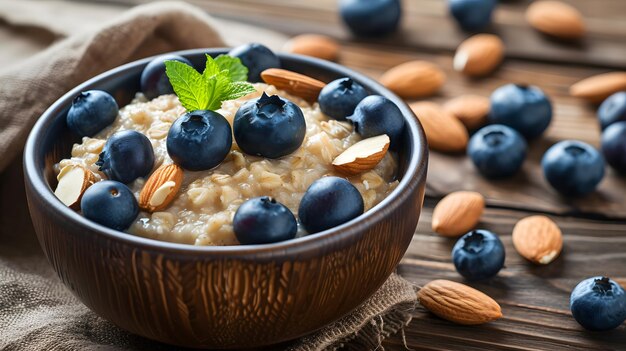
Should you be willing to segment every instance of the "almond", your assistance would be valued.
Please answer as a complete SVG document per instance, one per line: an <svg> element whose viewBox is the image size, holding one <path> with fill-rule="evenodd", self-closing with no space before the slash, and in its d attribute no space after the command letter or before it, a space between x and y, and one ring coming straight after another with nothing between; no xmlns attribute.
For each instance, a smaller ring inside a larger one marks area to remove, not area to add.
<svg viewBox="0 0 626 351"><path fill-rule="evenodd" d="M501 318L502 314L499 304L487 295L477 290L465 285L451 281L445 280L433 280L419 290L418 295L420 304L433 313L441 318L460 324L467 325L474 325L486 323Z"/></svg>
<svg viewBox="0 0 626 351"><path fill-rule="evenodd" d="M539 264L547 264L553 261L561 252L563 243L561 229L549 218L542 215L537 215L524 218L517 222L513 230L512 239L515 248L520 255L532 262Z"/></svg>
<svg viewBox="0 0 626 351"><path fill-rule="evenodd" d="M484 76L494 71L501 62L504 56L504 44L498 36L491 34L477 34L467 39L459 45L455 54L453 61L453 68L457 71L470 76Z"/></svg>
<svg viewBox="0 0 626 351"><path fill-rule="evenodd" d="M436 103L426 101L410 104L411 108L421 123L426 135L429 147L430 149L446 152L460 152L464 150L467 145L469 137L466 129L462 123L451 114L447 112Z"/></svg>
<svg viewBox="0 0 626 351"><path fill-rule="evenodd" d="M81 166L75 165L70 165L63 167L57 177L58 183L55 192L55 194L59 200L69 207L75 210L80 210L80 201L85 191L89 186L93 185L96 181L94 174L89 170Z"/></svg>
<svg viewBox="0 0 626 351"><path fill-rule="evenodd" d="M326 84L316 79L294 72L282 69L272 68L262 71L261 76L266 83L276 86L278 89L282 90L311 102L316 102L320 92Z"/></svg>
<svg viewBox="0 0 626 351"><path fill-rule="evenodd" d="M626 90L626 72L610 72L586 78L574 84L570 88L570 95L585 99L592 103L599 103L611 95L619 91Z"/></svg>
<svg viewBox="0 0 626 351"><path fill-rule="evenodd" d="M542 33L555 37L563 39L578 39L585 35L585 25L583 17L577 9L568 4L558 1L534 1L528 8L526 12L526 18L530 25Z"/></svg>
<svg viewBox="0 0 626 351"><path fill-rule="evenodd" d="M458 191L449 194L439 201L433 210L432 223L432 229L437 233L449 237L457 237L466 233L474 228L478 223L485 207L485 199L480 193L469 191Z"/></svg>
<svg viewBox="0 0 626 351"><path fill-rule="evenodd" d="M144 210L150 212L155 212L165 209L171 202L177 194L182 184L184 173L182 168L175 164L161 166L149 177L139 195L139 206Z"/></svg>
<svg viewBox="0 0 626 351"><path fill-rule="evenodd" d="M463 123L467 129L474 130L486 124L488 115L490 110L490 100L486 97L475 95L462 95L446 102L443 106L444 110L453 115Z"/></svg>
<svg viewBox="0 0 626 351"><path fill-rule="evenodd" d="M327 36L314 34L304 34L292 38L285 46L285 51L297 54L309 56L332 61L337 60L340 50L340 46L337 41Z"/></svg>
<svg viewBox="0 0 626 351"><path fill-rule="evenodd" d="M335 158L332 163L333 167L338 171L347 175L352 175L361 173L375 168L385 155L390 144L390 138L385 134L379 136L368 138L360 141L351 146Z"/></svg>
<svg viewBox="0 0 626 351"><path fill-rule="evenodd" d="M446 77L444 72L435 64L425 61L411 61L399 65L390 69L380 77L380 83L401 97L406 98L418 98L431 96L438 92L445 82Z"/></svg>

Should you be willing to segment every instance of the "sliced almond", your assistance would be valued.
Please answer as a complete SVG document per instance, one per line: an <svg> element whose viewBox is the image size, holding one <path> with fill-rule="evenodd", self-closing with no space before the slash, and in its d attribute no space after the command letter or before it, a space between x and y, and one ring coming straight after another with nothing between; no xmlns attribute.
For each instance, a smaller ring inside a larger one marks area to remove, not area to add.
<svg viewBox="0 0 626 351"><path fill-rule="evenodd" d="M515 248L521 256L536 264L547 264L553 261L560 254L563 244L561 229L549 218L541 215L537 215L524 218L517 222L513 230L512 239Z"/></svg>
<svg viewBox="0 0 626 351"><path fill-rule="evenodd" d="M575 8L570 5L560 1L534 1L528 8L526 12L526 18L530 25L542 33L555 37L565 39L578 39L585 35L585 24L582 14Z"/></svg>
<svg viewBox="0 0 626 351"><path fill-rule="evenodd" d="M360 141L351 146L335 158L332 163L333 167L340 172L349 175L359 174L372 169L382 160L386 153L390 144L390 138L385 134L379 136L368 138Z"/></svg>
<svg viewBox="0 0 626 351"><path fill-rule="evenodd" d="M488 115L490 110L490 100L486 97L475 95L461 95L447 102L443 105L443 109L453 115L463 123L467 129L474 130L479 128L486 124Z"/></svg>
<svg viewBox="0 0 626 351"><path fill-rule="evenodd" d="M457 71L470 76L484 76L494 71L501 62L504 56L504 44L498 36L491 34L477 34L467 39L458 47L453 60L453 68Z"/></svg>
<svg viewBox="0 0 626 351"><path fill-rule="evenodd" d="M285 46L285 51L297 54L309 56L332 61L337 60L340 50L340 44L335 40L327 36L315 34L304 34L292 38Z"/></svg>
<svg viewBox="0 0 626 351"><path fill-rule="evenodd" d="M86 189L96 182L94 174L84 167L76 165L69 165L64 167L63 167L57 177L58 183L55 194L59 200L69 207L75 210L80 210L80 201Z"/></svg>
<svg viewBox="0 0 626 351"><path fill-rule="evenodd" d="M275 85L278 89L282 90L311 102L316 102L320 92L326 84L316 79L294 72L282 69L272 68L262 71L261 75L262 79L268 84Z"/></svg>
<svg viewBox="0 0 626 351"><path fill-rule="evenodd" d="M484 293L465 285L451 281L445 280L435 280L430 282L420 289L418 293L419 301L421 305L439 317L459 324L468 325L476 325L486 323L501 318L502 316L501 308L498 303Z"/></svg>
<svg viewBox="0 0 626 351"><path fill-rule="evenodd" d="M166 208L173 200L177 194L182 184L184 173L182 168L175 164L161 166L149 177L139 195L139 206L144 210L150 212L160 211Z"/></svg>
<svg viewBox="0 0 626 351"><path fill-rule="evenodd" d="M425 132L430 149L446 152L461 152L465 150L469 139L468 133L464 125L455 117L451 114L447 112L437 104L432 102L425 101L411 104L410 107L421 123Z"/></svg>
<svg viewBox="0 0 626 351"><path fill-rule="evenodd" d="M381 76L379 80L383 85L398 95L404 98L418 98L432 96L440 90L446 79L446 75L440 67L433 63L425 61L411 61L399 65L390 69Z"/></svg>
<svg viewBox="0 0 626 351"><path fill-rule="evenodd" d="M434 209L432 219L432 229L438 234L449 237L457 237L462 235L473 229L478 223L485 207L485 199L480 193L469 191L458 191L449 194L439 201Z"/></svg>
<svg viewBox="0 0 626 351"><path fill-rule="evenodd" d="M615 93L626 89L626 72L610 72L586 78L574 84L570 88L570 95L585 99L592 103L599 103L605 100L606 98Z"/></svg>

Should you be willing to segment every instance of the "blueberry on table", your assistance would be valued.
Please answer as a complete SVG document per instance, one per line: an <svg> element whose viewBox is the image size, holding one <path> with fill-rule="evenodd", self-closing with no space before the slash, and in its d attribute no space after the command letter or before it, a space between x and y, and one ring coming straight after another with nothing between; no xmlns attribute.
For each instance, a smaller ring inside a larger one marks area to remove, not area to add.
<svg viewBox="0 0 626 351"><path fill-rule="evenodd" d="M240 107L235 115L233 124L234 136L238 146L244 153L275 159L289 154L300 148L306 133L306 122L302 111L298 105L277 95L268 96L264 92L261 97L255 100L249 100Z"/></svg>
<svg viewBox="0 0 626 351"><path fill-rule="evenodd" d="M541 162L545 178L550 184L554 188L564 196L581 196L589 193L595 190L597 186L603 178L605 173L605 161L601 154L592 146L583 142L571 140L559 142L546 151Z"/></svg>
<svg viewBox="0 0 626 351"><path fill-rule="evenodd" d="M128 228L136 218L139 212L138 204L131 190L125 185L117 181L105 180L96 183L88 188L83 195L81 201L81 209L84 217L95 222L110 228L122 231Z"/></svg>
<svg viewBox="0 0 626 351"><path fill-rule="evenodd" d="M626 91L621 91L623 92L618 92L610 96L602 102L597 112L597 114L602 130L606 129L611 124L621 121L626 121Z"/></svg>
<svg viewBox="0 0 626 351"><path fill-rule="evenodd" d="M552 106L550 101L543 91L535 86L531 86L515 84L507 84L495 90L491 96L491 108L488 118L491 124L501 124L506 125L515 129L528 139L539 137L546 130L550 123L552 118Z"/></svg>
<svg viewBox="0 0 626 351"><path fill-rule="evenodd" d="M623 121L612 124L607 128L604 131L601 138L602 150L608 164L621 174L626 174L626 121Z"/></svg>
<svg viewBox="0 0 626 351"><path fill-rule="evenodd" d="M364 87L354 81L350 78L340 78L328 83L321 91L319 95L318 101L321 111L328 116L337 120L345 120L347 116L352 115L356 107L368 94Z"/></svg>
<svg viewBox="0 0 626 351"><path fill-rule="evenodd" d="M396 30L399 24L401 18L402 12L400 0L340 0L339 5L340 14L344 22L354 34L364 36L380 36L388 34Z"/></svg>
<svg viewBox="0 0 626 351"><path fill-rule="evenodd" d="M260 74L265 70L271 68L280 68L280 59L270 49L263 45L258 43L248 43L250 44L245 44L232 49L228 54L230 56L236 57L240 59L242 64L248 68L248 81L253 82L261 82L262 80Z"/></svg>
<svg viewBox="0 0 626 351"><path fill-rule="evenodd" d="M169 60L182 62L190 66L193 66L191 62L182 56L169 54L171 55L164 55L156 57L147 64L141 74L140 81L141 90L148 99L153 99L161 95L169 94L173 94L174 92L173 88L166 73L165 61Z"/></svg>
<svg viewBox="0 0 626 351"><path fill-rule="evenodd" d="M207 110L197 110L185 114L177 119L172 125L168 133L166 144L168 154L174 162L185 169L192 171L198 171L207 170L215 167L221 163L226 157L230 150L232 145L232 131L229 122L220 114L216 112Z"/></svg>
<svg viewBox="0 0 626 351"><path fill-rule="evenodd" d="M482 128L472 136L468 144L467 151L469 156L474 164L481 174L488 178L503 178L512 176L520 169L526 157L527 151L527 144L523 137L516 131L509 127L497 124L488 126Z"/></svg>
<svg viewBox="0 0 626 351"><path fill-rule="evenodd" d="M614 329L621 325L626 319L626 293L622 287L616 282L606 277L598 277L587 278L581 282L573 289L570 299L570 309L576 321L586 329L594 331L602 331Z"/></svg>
<svg viewBox="0 0 626 351"><path fill-rule="evenodd" d="M361 195L354 185L345 179L338 177L328 176L317 180L311 184L302 198L298 210L298 216L302 225L311 234L335 227L361 215L364 211L364 203Z"/></svg>
<svg viewBox="0 0 626 351"><path fill-rule="evenodd" d="M480 229L471 231L460 238L454 246L452 252L452 256L453 262L458 273L469 280L480 280L489 278L494 276L502 269L505 259L505 250L503 244L496 234L488 230Z"/></svg>
<svg viewBox="0 0 626 351"><path fill-rule="evenodd" d="M127 184L140 177L144 177L148 175L154 166L154 153L152 145L149 139L142 133L132 130L126 130L114 133L106 142L96 164L100 171L104 172L109 179L118 181Z"/></svg>
<svg viewBox="0 0 626 351"><path fill-rule="evenodd" d="M236 212L233 221L233 228L238 241L242 244L261 244L278 242L293 239L297 231L297 222L293 214L287 207L268 196L264 196L251 199L243 203Z"/></svg>
<svg viewBox="0 0 626 351"><path fill-rule="evenodd" d="M347 117L354 125L356 132L364 138L372 137L384 134L388 135L391 141L390 148L396 148L401 141L405 121L401 111L395 103L385 97L378 95L371 95L364 98L356 107L353 114Z"/></svg>
<svg viewBox="0 0 626 351"><path fill-rule="evenodd" d="M69 110L66 119L67 124L71 131L81 137L88 136L90 137L96 134L114 122L118 114L119 108L114 98L106 92L99 90L90 90L81 93L75 97Z"/></svg>
<svg viewBox="0 0 626 351"><path fill-rule="evenodd" d="M464 30L469 31L477 31L483 29L488 26L491 22L492 13L497 4L497 0L448 0L449 11L453 17Z"/></svg>

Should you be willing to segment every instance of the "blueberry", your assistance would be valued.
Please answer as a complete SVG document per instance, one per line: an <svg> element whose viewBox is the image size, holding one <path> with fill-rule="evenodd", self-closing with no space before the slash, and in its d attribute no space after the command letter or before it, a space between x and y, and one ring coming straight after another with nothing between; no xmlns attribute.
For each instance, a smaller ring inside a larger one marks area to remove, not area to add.
<svg viewBox="0 0 626 351"><path fill-rule="evenodd" d="M507 84L495 90L491 96L491 110L489 114L489 121L494 124L503 124L511 127L515 129L527 138L534 138L539 136L546 130L550 123L552 118L552 109L551 102L541 89L531 86L511 84Z"/></svg>
<svg viewBox="0 0 626 351"><path fill-rule="evenodd" d="M259 99L249 101L243 104L236 113L233 124L234 134L237 144L241 150L248 154L272 158L278 158L290 154L300 147L304 139L306 131L306 123L302 110L294 103L277 95L268 96L264 93Z"/></svg>
<svg viewBox="0 0 626 351"><path fill-rule="evenodd" d="M354 124L356 132L365 138L386 134L390 137L392 148L396 148L400 144L404 128L404 118L399 108L391 100L379 95L371 95L364 98L356 107L353 114L346 118Z"/></svg>
<svg viewBox="0 0 626 351"><path fill-rule="evenodd" d="M597 113L600 124L603 130L612 124L621 121L626 121L626 91L622 91L614 94L610 96L605 100L602 103L599 108Z"/></svg>
<svg viewBox="0 0 626 351"><path fill-rule="evenodd" d="M351 115L360 101L369 96L364 87L354 81L350 78L341 78L328 83L320 92L318 100L321 111L330 117L337 120L345 120L347 116Z"/></svg>
<svg viewBox="0 0 626 351"><path fill-rule="evenodd" d="M592 146L583 142L577 141L569 140L559 142L546 151L541 162L545 178L557 191L566 196L580 196L594 191L604 176L605 172L605 161L601 154Z"/></svg>
<svg viewBox="0 0 626 351"><path fill-rule="evenodd" d="M469 280L477 280L486 279L494 276L502 269L505 259L505 250L503 245L497 235L490 231L482 229L471 231L460 238L454 246L452 252L452 257L456 270L464 277Z"/></svg>
<svg viewBox="0 0 626 351"><path fill-rule="evenodd" d="M463 29L469 31L477 31L483 29L488 26L491 22L492 13L497 4L497 0L449 0L448 3L449 9L451 14Z"/></svg>
<svg viewBox="0 0 626 351"><path fill-rule="evenodd" d="M399 24L402 12L400 0L340 0L339 4L341 16L344 22L354 34L365 36L380 36L388 34L396 30Z"/></svg>
<svg viewBox="0 0 626 351"><path fill-rule="evenodd" d="M483 127L472 136L467 147L467 151L469 156L481 174L488 178L502 178L514 175L521 167L526 157L527 149L527 144L523 137L516 131L510 127L495 124Z"/></svg>
<svg viewBox="0 0 626 351"><path fill-rule="evenodd" d="M83 195L81 202L81 209L84 217L107 227L121 231L127 229L133 222L138 215L139 211L138 203L130 189L125 185L119 182L110 180L104 180L96 183L88 188Z"/></svg>
<svg viewBox="0 0 626 351"><path fill-rule="evenodd" d="M606 277L598 277L600 276L586 279L579 283L574 289L571 294L570 301L570 307L572 314L578 323L586 329L594 331L602 331L614 329L621 325L626 319L626 294L623 288L616 282Z"/></svg>
<svg viewBox="0 0 626 351"><path fill-rule="evenodd" d="M66 118L67 125L74 133L81 137L87 136L91 137L110 125L116 119L119 109L115 100L109 93L99 90L91 90L80 93L73 101Z"/></svg>
<svg viewBox="0 0 626 351"><path fill-rule="evenodd" d="M251 199L243 203L236 212L233 221L233 228L238 241L242 244L261 244L278 242L293 239L297 231L297 222L291 211L284 205L267 196L264 196Z"/></svg>
<svg viewBox="0 0 626 351"><path fill-rule="evenodd" d="M99 160L95 164L99 166L99 170L105 173L109 179L118 181L127 184L138 178L147 176L153 168L155 158L152 145L149 139L142 133L132 130L127 130L114 133L107 141L102 151L99 156Z"/></svg>
<svg viewBox="0 0 626 351"><path fill-rule="evenodd" d="M225 159L231 148L232 144L232 133L230 125L226 119L217 112L205 110L197 110L185 114L177 119L172 125L168 133L166 144L168 153L174 162L186 169L192 171L208 170L217 166Z"/></svg>
<svg viewBox="0 0 626 351"><path fill-rule="evenodd" d="M602 134L602 150L608 164L612 166L616 171L622 174L626 174L626 121L622 121L613 124L606 128Z"/></svg>
<svg viewBox="0 0 626 351"><path fill-rule="evenodd" d="M298 214L300 221L306 230L310 233L316 233L342 224L361 215L364 211L364 203L361 195L354 185L345 179L332 176L328 176L317 180L311 184L302 198L299 207Z"/></svg>
<svg viewBox="0 0 626 351"><path fill-rule="evenodd" d="M173 88L166 74L166 70L165 61L172 60L182 62L191 66L192 66L192 63L184 57L177 55L163 55L155 58L147 64L141 74L140 81L141 90L148 99L153 99L161 95L168 94L173 94L174 92Z"/></svg>
<svg viewBox="0 0 626 351"><path fill-rule="evenodd" d="M262 44L254 43L251 43L242 45L232 49L228 54L228 55L239 58L243 64L248 68L248 80L252 82L260 82L261 78L260 74L265 70L271 68L280 68L280 60L271 50Z"/></svg>

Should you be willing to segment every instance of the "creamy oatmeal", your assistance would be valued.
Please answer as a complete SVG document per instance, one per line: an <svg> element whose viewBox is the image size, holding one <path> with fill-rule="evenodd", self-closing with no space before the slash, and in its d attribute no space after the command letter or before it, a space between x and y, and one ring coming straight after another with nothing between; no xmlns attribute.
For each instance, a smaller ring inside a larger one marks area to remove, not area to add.
<svg viewBox="0 0 626 351"><path fill-rule="evenodd" d="M230 153L222 163L212 170L196 172L186 171L181 189L173 202L163 211L152 213L142 212L127 231L133 234L159 240L198 245L230 245L238 243L232 228L232 219L239 206L248 199L260 196L271 196L297 214L300 200L311 183L324 176L331 175L342 176L333 169L331 163L336 156L361 139L350 123L330 119L321 112L317 104L310 105L306 101L277 90L273 85L255 84L257 92L240 99L224 102L218 112L232 124L234 116L240 106L247 100L259 97L264 90L269 95L277 94L292 101L301 107L306 121L306 135L301 147L293 153L278 159L267 159L242 153L234 141ZM57 169L74 164L83 166L94 172L97 180L106 179L95 164L108 137L121 130L136 130L148 136L154 149L155 157L154 169L172 162L167 153L165 140L170 126L177 118L186 112L175 95L164 95L149 101L139 93L134 101L120 110L115 122L92 138L84 137L81 144L73 145L72 158L61 160ZM382 200L398 183L395 179L396 163L391 153L387 153L381 162L373 170L348 178L362 195L366 211ZM137 198L146 180L141 178L128 185Z"/></svg>

